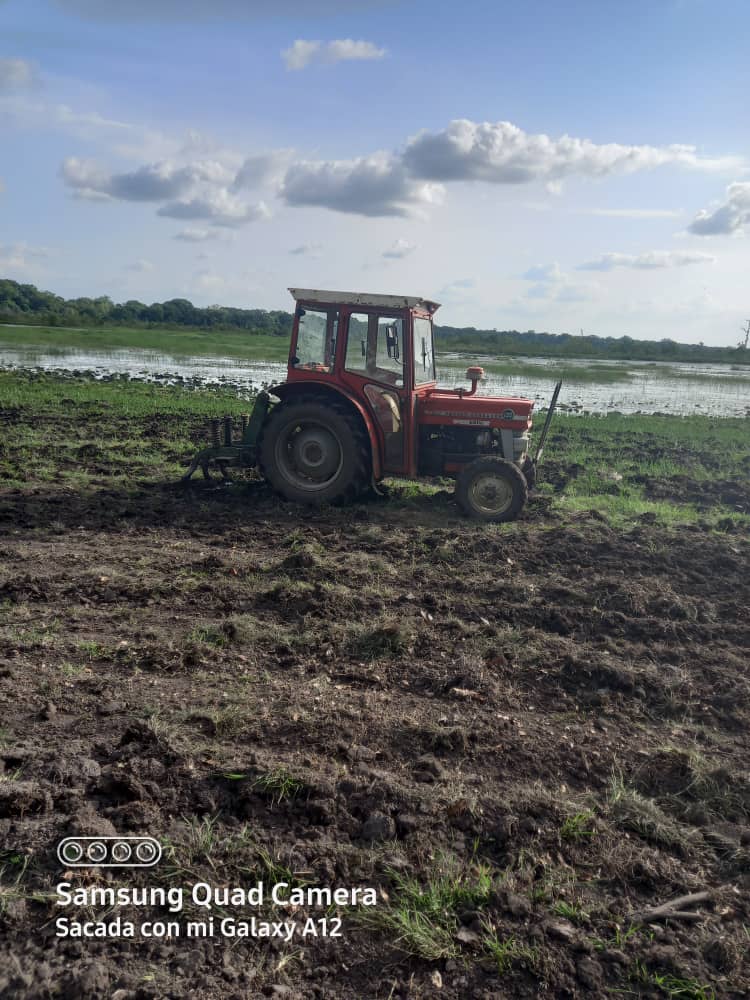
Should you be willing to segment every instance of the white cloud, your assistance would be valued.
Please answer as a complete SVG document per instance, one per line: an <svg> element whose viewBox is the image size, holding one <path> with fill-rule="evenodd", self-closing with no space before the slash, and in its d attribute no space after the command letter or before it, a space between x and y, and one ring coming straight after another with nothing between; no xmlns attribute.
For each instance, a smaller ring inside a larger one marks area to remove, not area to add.
<svg viewBox="0 0 750 1000"><path fill-rule="evenodd" d="M91 161L69 158L62 165L61 174L65 183L72 188L78 197L100 200L119 200L163 203L156 212L160 216L188 220L208 220L215 226L234 227L269 217L270 213L263 200L252 205L223 186L234 178L234 172L217 160L206 160L180 165L168 161L144 166L129 172L116 174L110 173ZM188 228L176 235L177 239L195 243L208 238L202 230Z"/></svg>
<svg viewBox="0 0 750 1000"><path fill-rule="evenodd" d="M377 46L373 43L361 40L344 39L330 41L325 48L325 58L327 62L350 61L367 61L381 59L386 55L386 50Z"/></svg>
<svg viewBox="0 0 750 1000"><path fill-rule="evenodd" d="M282 51L281 55L287 70L300 70L304 68L319 56L322 42L318 41L303 40L297 39L290 48Z"/></svg>
<svg viewBox="0 0 750 1000"><path fill-rule="evenodd" d="M479 182L505 184L544 182L551 191L557 190L561 178L575 174L592 177L643 170L668 165L697 169L718 169L737 164L733 158L701 158L692 146L678 145L659 147L643 145L601 144L568 136L553 139L545 135L531 135L509 122L479 123L459 119L438 133L421 132L410 140L399 154L378 153L346 161L299 161L290 165L281 187L281 195L289 205L317 205L339 211L370 216L407 215L421 205L441 203L446 190L440 182ZM593 213L636 217L664 216L663 210L621 209L599 209Z"/></svg>
<svg viewBox="0 0 750 1000"><path fill-rule="evenodd" d="M157 214L166 217L189 220L210 220L213 225L233 227L271 217L265 202L251 204L233 195L223 187L191 198L169 202L158 209Z"/></svg>
<svg viewBox="0 0 750 1000"><path fill-rule="evenodd" d="M285 170L288 166L292 158L293 150L277 150L252 156L246 158L235 175L233 186L234 190L252 189L266 185L276 185L281 182Z"/></svg>
<svg viewBox="0 0 750 1000"><path fill-rule="evenodd" d="M750 225L750 182L734 182L727 187L725 201L712 210L703 210L699 212L688 228L689 232L700 236L742 234L746 225Z"/></svg>
<svg viewBox="0 0 750 1000"><path fill-rule="evenodd" d="M616 143L599 144L567 135L554 139L544 134L531 135L509 122L479 123L462 119L452 121L445 130L433 133L424 131L409 140L403 155L403 163L415 177L437 181L480 181L510 184L556 180L573 175L598 177L614 173L630 173L669 164L702 169L724 169L737 163L733 158L716 159L700 158L692 145L671 145L662 147L624 145Z"/></svg>
<svg viewBox="0 0 750 1000"><path fill-rule="evenodd" d="M379 152L349 160L293 160L292 149L273 150L244 157L197 134L181 145L172 140L173 155L124 172L110 172L94 162L71 157L62 164L62 177L78 198L161 202L158 214L172 218L211 220L214 225L237 226L269 215L263 201L250 204L239 197L240 191L266 188L290 206L312 206L369 217L424 216L426 207L442 204L446 189L438 180L516 184L541 180L550 190L557 190L561 177L575 173L591 176L646 169L667 163L694 168L725 166L729 160L701 159L692 147L601 145L567 136L554 140L545 135L530 135L510 123L481 124L459 119L438 133L421 132L396 153ZM595 215L638 218L671 217L680 213L659 209L602 208L576 210ZM745 216L736 212L727 223L720 209L712 217L703 212L690 227L695 232L716 231L719 224L736 225ZM100 124L138 132L135 126L99 119ZM732 185L728 191L740 194L748 185ZM88 116L76 116L79 123Z"/></svg>
<svg viewBox="0 0 750 1000"><path fill-rule="evenodd" d="M154 269L154 265L151 261L144 259L140 259L128 265L126 269L132 272L139 273L151 273Z"/></svg>
<svg viewBox="0 0 750 1000"><path fill-rule="evenodd" d="M650 251L637 255L612 252L603 254L600 257L577 266L578 270L610 271L616 268L626 268L648 270L672 268L704 263L712 263L715 259L712 255L699 252L671 251Z"/></svg>
<svg viewBox="0 0 750 1000"><path fill-rule="evenodd" d="M383 252L382 257L389 259L400 259L405 257L414 252L417 246L401 238L398 238L389 249Z"/></svg>
<svg viewBox="0 0 750 1000"><path fill-rule="evenodd" d="M326 43L320 41L297 39L290 48L283 50L281 54L287 70L299 71L314 63L332 64L343 61L366 61L379 59L385 56L385 50L368 41L348 39L333 40Z"/></svg>
<svg viewBox="0 0 750 1000"><path fill-rule="evenodd" d="M9 92L31 86L35 80L35 72L30 62L20 58L0 58L0 93Z"/></svg>
<svg viewBox="0 0 750 1000"><path fill-rule="evenodd" d="M68 158L63 162L61 173L66 184L86 196L95 195L129 201L160 201L179 197L199 182L218 183L229 180L232 175L222 164L214 161L204 161L182 166L167 162L146 165L130 172L115 174L109 173L90 161Z"/></svg>
<svg viewBox="0 0 750 1000"><path fill-rule="evenodd" d="M110 175L91 160L85 160L71 157L62 162L60 174L65 184L72 188L78 196L109 200L111 196L107 189L109 185Z"/></svg>
<svg viewBox="0 0 750 1000"><path fill-rule="evenodd" d="M285 176L281 193L287 204L299 206L319 206L342 212L373 216L404 216L419 205L439 203L442 199L443 186L416 182L410 178L398 160L383 154L346 161L297 162L290 167Z"/></svg>

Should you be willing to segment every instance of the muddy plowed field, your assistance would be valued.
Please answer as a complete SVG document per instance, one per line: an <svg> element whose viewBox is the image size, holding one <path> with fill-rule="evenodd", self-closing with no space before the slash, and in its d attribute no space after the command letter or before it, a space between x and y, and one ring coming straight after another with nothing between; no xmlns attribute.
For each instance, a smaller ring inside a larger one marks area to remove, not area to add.
<svg viewBox="0 0 750 1000"><path fill-rule="evenodd" d="M750 716L750 572L746 532L712 532L699 523L669 529L649 520L616 529L596 511L562 515L541 495L513 526L483 527L462 520L448 494L393 493L351 508L313 511L280 502L264 485L107 484L79 489L50 482L0 488L0 996L17 997L217 998L504 997L744 997L750 989L750 776L747 769ZM295 885L375 888L376 906L204 908L188 900L177 916L164 906L60 907L54 889L61 880L78 887ZM259 916L270 921L337 917L342 937L81 938L56 936L56 921L175 920ZM160 865L146 871L62 868L54 855L61 837L125 835L155 836L165 849ZM677 917L653 910L684 895ZM720 487L747 496L747 483Z"/></svg>

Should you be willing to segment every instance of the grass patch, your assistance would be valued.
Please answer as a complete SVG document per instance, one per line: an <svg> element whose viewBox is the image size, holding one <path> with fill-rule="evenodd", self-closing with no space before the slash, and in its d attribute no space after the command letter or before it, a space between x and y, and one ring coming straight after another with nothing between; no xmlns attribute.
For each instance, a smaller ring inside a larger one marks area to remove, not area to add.
<svg viewBox="0 0 750 1000"><path fill-rule="evenodd" d="M575 842L586 838L590 838L594 836L596 832L593 825L594 821L594 813L589 810L585 810L574 814L565 818L560 828L560 836L562 840Z"/></svg>
<svg viewBox="0 0 750 1000"><path fill-rule="evenodd" d="M311 884L310 872L294 872L289 865L260 845L254 845L255 853L258 860L258 868L254 870L252 874L259 874L262 880L269 885L285 883L291 888L301 888ZM250 873L248 869L241 869L246 873Z"/></svg>
<svg viewBox="0 0 750 1000"><path fill-rule="evenodd" d="M472 363L479 364L487 374L519 378L542 379L552 382L562 379L566 385L585 383L600 383L609 384L632 380L633 365L625 366L599 364L588 364L572 365L562 360L550 363L550 359L545 358L536 363L514 358L503 359L481 358ZM438 352L438 379L441 383L452 384L461 384L465 382L465 372L468 362L461 363L452 358L441 357Z"/></svg>
<svg viewBox="0 0 750 1000"><path fill-rule="evenodd" d="M118 417L136 418L181 415L197 415L214 416L225 413L237 415L248 410L248 399L239 399L236 393L221 389L190 390L176 386L165 386L125 379L105 382L81 375L63 377L52 374L18 371L0 370L0 397L5 407L31 409L36 413L66 414L71 406L90 408L100 411L104 424ZM27 428L28 441L37 445L48 439L51 428L41 425ZM125 433L129 448L146 446L144 442ZM96 440L112 445L112 439L97 426ZM91 444L91 427L82 443ZM129 429L122 426L120 433Z"/></svg>
<svg viewBox="0 0 750 1000"><path fill-rule="evenodd" d="M589 914L584 911L581 907L563 900L560 900L553 905L552 912L561 917L568 920L573 923L578 924L586 922L589 918Z"/></svg>
<svg viewBox="0 0 750 1000"><path fill-rule="evenodd" d="M670 527L703 521L720 530L750 526L750 510L741 502L734 506L720 501L721 491L716 482L745 483L750 459L750 438L747 420L710 418L701 416L677 417L609 414L603 417L573 417L562 414L555 417L540 473L540 492L553 496L559 511L565 513L595 509L615 525L624 526L649 518Z"/></svg>
<svg viewBox="0 0 750 1000"><path fill-rule="evenodd" d="M237 331L176 330L163 328L139 329L125 327L76 329L45 327L29 327L17 328L3 327L0 331L0 346L14 350L38 350L45 353L68 354L71 350L97 352L129 350L149 350L164 356L183 358L193 356L235 358L249 360L287 362L289 352L288 338Z"/></svg>
<svg viewBox="0 0 750 1000"><path fill-rule="evenodd" d="M232 705L212 711L207 716L212 728L214 737L221 738L236 736L247 730L254 720L254 714L248 710L245 705Z"/></svg>
<svg viewBox="0 0 750 1000"><path fill-rule="evenodd" d="M433 961L456 956L460 951L460 942L457 935L460 925L459 916L462 911L486 904L492 889L493 881L490 868L482 864L463 869L453 860L444 860L436 863L431 875L424 882L391 869L386 871L394 887L388 903L371 913L362 913L358 918L361 924L386 933L394 946L405 953Z"/></svg>
<svg viewBox="0 0 750 1000"><path fill-rule="evenodd" d="M304 782L294 776L285 767L278 767L256 778L253 785L263 796L269 798L273 804L278 804L284 801L297 797L305 788Z"/></svg>
<svg viewBox="0 0 750 1000"><path fill-rule="evenodd" d="M668 973L663 973L656 971L649 971L640 961L636 961L630 979L644 986L655 987L669 1000L715 1000L716 995L713 987L708 984L702 984L693 978L685 978Z"/></svg>
<svg viewBox="0 0 750 1000"><path fill-rule="evenodd" d="M208 444L208 419L226 414L236 417L252 408L251 401L224 390L191 390L119 379L108 383L81 376L70 377L0 370L0 393L4 417L11 420L12 430L0 448L0 478L12 485L51 481L80 491L105 481L132 489L135 482L177 482L199 445Z"/></svg>
<svg viewBox="0 0 750 1000"><path fill-rule="evenodd" d="M353 656L369 660L395 657L404 653L410 648L412 637L407 628L400 622L384 622L372 628L364 626L356 630L349 639L348 650Z"/></svg>
<svg viewBox="0 0 750 1000"><path fill-rule="evenodd" d="M488 927L482 939L482 948L486 955L495 963L498 973L502 975L508 972L514 965L521 964L533 971L539 964L539 952L535 947L523 944L512 936L500 940L495 931Z"/></svg>
<svg viewBox="0 0 750 1000"><path fill-rule="evenodd" d="M609 793L609 805L614 821L622 828L635 833L651 843L684 853L689 849L689 841L682 826L666 814L654 800L643 795L634 788L627 785L622 775L614 775L611 781Z"/></svg>
<svg viewBox="0 0 750 1000"><path fill-rule="evenodd" d="M229 644L229 637L223 629L210 626L197 626L189 632L185 640L189 643L209 645L219 648L223 648Z"/></svg>
<svg viewBox="0 0 750 1000"><path fill-rule="evenodd" d="M665 746L640 767L633 777L634 784L641 790L659 797L671 810L681 816L688 815L695 806L716 818L741 822L750 815L750 783L746 776L731 771L722 766L718 766L696 750L683 750L670 746Z"/></svg>

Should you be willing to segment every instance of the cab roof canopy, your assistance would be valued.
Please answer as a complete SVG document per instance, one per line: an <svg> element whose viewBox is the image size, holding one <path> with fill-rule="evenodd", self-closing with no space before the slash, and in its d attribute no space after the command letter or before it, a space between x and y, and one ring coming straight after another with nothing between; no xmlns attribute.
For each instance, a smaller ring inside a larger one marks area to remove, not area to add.
<svg viewBox="0 0 750 1000"><path fill-rule="evenodd" d="M289 288L290 292L296 301L308 303L335 304L394 309L417 308L432 314L439 308L440 304L420 297L376 294L355 292L344 292L313 289Z"/></svg>

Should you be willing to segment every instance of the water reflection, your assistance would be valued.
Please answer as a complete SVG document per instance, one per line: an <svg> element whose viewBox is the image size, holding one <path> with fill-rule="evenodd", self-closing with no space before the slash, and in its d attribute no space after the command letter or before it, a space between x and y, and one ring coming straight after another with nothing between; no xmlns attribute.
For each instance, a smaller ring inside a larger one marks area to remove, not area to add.
<svg viewBox="0 0 750 1000"><path fill-rule="evenodd" d="M486 395L531 396L540 407L548 403L559 368L567 370L561 404L574 412L665 413L679 415L696 413L717 416L750 416L750 369L738 370L728 365L702 365L530 358L502 359L487 357L470 359L464 355L444 355L438 359L439 384L451 387L467 385L464 372L470 360L489 366L503 362L504 373L488 372L479 392ZM95 352L60 349L0 349L0 366L91 374L100 378L121 375L166 383L180 382L224 386L242 394L283 380L287 369L284 363L197 356L180 358L146 350L119 350ZM595 378L596 365L602 366L602 382ZM585 369L585 378L576 379L575 368ZM523 366L523 374L512 374L513 365ZM611 382L612 369L625 377Z"/></svg>

